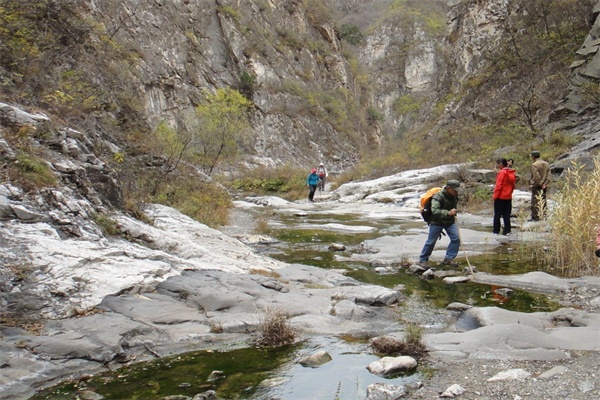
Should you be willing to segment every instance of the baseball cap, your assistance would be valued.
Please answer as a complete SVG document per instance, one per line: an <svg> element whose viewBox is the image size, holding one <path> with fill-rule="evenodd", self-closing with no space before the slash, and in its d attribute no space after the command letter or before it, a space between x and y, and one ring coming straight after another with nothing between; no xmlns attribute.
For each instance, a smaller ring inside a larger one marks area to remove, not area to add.
<svg viewBox="0 0 600 400"><path fill-rule="evenodd" d="M458 191L460 188L460 182L457 180L449 180L446 185L448 187L450 187Z"/></svg>

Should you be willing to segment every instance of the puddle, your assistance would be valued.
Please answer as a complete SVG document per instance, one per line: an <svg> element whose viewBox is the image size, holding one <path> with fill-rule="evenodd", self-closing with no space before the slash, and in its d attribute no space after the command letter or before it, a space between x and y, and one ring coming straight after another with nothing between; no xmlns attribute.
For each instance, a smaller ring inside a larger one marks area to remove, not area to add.
<svg viewBox="0 0 600 400"><path fill-rule="evenodd" d="M476 329L482 326L481 325L480 322L470 314L462 313L456 322L454 326L455 330L464 332Z"/></svg>

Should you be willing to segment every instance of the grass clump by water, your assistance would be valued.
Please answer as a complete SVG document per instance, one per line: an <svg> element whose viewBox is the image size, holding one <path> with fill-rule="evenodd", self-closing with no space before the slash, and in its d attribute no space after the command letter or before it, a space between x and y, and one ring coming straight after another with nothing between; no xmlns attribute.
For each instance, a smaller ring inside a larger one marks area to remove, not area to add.
<svg viewBox="0 0 600 400"><path fill-rule="evenodd" d="M565 171L564 186L555 197L556 204L549 217L550 231L550 241L547 252L548 266L559 271L560 275L571 277L599 275L598 259L595 255L596 244L595 240L600 224L600 164L600 160L596 159L592 171L586 171L583 166L577 165Z"/></svg>
<svg viewBox="0 0 600 400"><path fill-rule="evenodd" d="M387 356L394 356L405 355L419 358L423 357L426 352L426 348L422 342L423 330L421 326L414 324L407 324L405 331L405 335L402 340L391 336L382 336L375 338L370 342L370 346L375 353Z"/></svg>
<svg viewBox="0 0 600 400"><path fill-rule="evenodd" d="M298 333L291 327L290 321L290 317L284 310L279 307L266 307L263 314L260 316L259 335L255 343L260 346L279 346L293 343Z"/></svg>

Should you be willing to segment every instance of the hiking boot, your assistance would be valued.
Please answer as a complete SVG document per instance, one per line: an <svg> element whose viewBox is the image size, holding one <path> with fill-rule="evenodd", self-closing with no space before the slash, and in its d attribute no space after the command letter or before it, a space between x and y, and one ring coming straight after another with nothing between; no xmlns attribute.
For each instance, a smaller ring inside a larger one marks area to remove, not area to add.
<svg viewBox="0 0 600 400"><path fill-rule="evenodd" d="M423 261L421 263L421 261L416 264L423 268L428 269L432 268L431 267L428 262L429 261Z"/></svg>
<svg viewBox="0 0 600 400"><path fill-rule="evenodd" d="M459 265L458 263L454 261L449 259L445 259L442 263L444 266L453 267L458 267Z"/></svg>

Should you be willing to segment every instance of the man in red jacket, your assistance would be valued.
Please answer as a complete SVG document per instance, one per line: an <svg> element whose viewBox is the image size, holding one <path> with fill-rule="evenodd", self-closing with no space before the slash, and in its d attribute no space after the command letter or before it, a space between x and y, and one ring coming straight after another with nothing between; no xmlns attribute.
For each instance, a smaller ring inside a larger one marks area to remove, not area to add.
<svg viewBox="0 0 600 400"><path fill-rule="evenodd" d="M493 234L499 234L501 226L501 217L505 225L504 226L503 235L511 235L511 222L510 220L512 208L512 196L515 186L516 179L515 170L508 167L508 161L504 158L496 160L496 168L500 170L497 174L493 192L494 211L493 222Z"/></svg>

